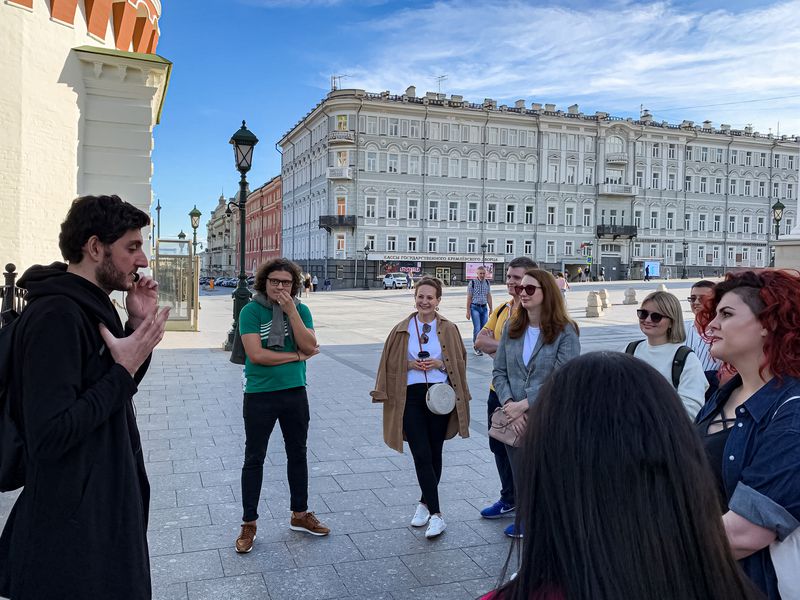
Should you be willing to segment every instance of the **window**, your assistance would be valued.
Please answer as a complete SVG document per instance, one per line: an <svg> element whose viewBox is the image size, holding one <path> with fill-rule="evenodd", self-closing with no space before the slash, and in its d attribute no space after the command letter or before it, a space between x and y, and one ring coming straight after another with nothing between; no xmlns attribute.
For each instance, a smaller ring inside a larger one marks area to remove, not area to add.
<svg viewBox="0 0 800 600"><path fill-rule="evenodd" d="M767 157L766 153L760 153L759 161L759 165L762 167L766 167L767 165Z"/></svg>
<svg viewBox="0 0 800 600"><path fill-rule="evenodd" d="M674 173L668 173L667 188L669 190L674 191L676 188L676 174Z"/></svg>
<svg viewBox="0 0 800 600"><path fill-rule="evenodd" d="M713 216L713 231L716 232L720 232L721 230L722 216L718 214Z"/></svg>
<svg viewBox="0 0 800 600"><path fill-rule="evenodd" d="M658 211L651 211L650 216L650 228L653 229L657 229L658 227L658 220L659 214L658 216Z"/></svg>
<svg viewBox="0 0 800 600"><path fill-rule="evenodd" d="M749 216L743 216L742 223L742 232L745 233L751 233L751 217Z"/></svg>
<svg viewBox="0 0 800 600"><path fill-rule="evenodd" d="M649 257L654 257L658 256L658 248L657 244L650 244L649 247Z"/></svg>
<svg viewBox="0 0 800 600"><path fill-rule="evenodd" d="M479 179L478 171L479 163L477 160L469 160L468 177L474 179Z"/></svg>
<svg viewBox="0 0 800 600"><path fill-rule="evenodd" d="M420 175L420 155L416 154L409 154L409 162L408 173L411 175Z"/></svg>
<svg viewBox="0 0 800 600"><path fill-rule="evenodd" d="M492 254L496 252L496 240L494 239L487 239L486 242L487 247L486 252Z"/></svg>
<svg viewBox="0 0 800 600"><path fill-rule="evenodd" d="M487 203L487 223L497 223L497 203Z"/></svg>
<svg viewBox="0 0 800 600"><path fill-rule="evenodd" d="M468 238L467 243L467 253L476 253L477 241L475 238Z"/></svg>
<svg viewBox="0 0 800 600"><path fill-rule="evenodd" d="M506 204L506 223L510 224L514 224L516 221L516 205L512 204Z"/></svg>
<svg viewBox="0 0 800 600"><path fill-rule="evenodd" d="M617 223L617 210L615 209L610 209L610 224L612 225L616 225ZM623 213L624 215L624 210Z"/></svg>
<svg viewBox="0 0 800 600"><path fill-rule="evenodd" d="M569 240L564 242L564 253L566 256L570 256L574 255L574 242Z"/></svg>
<svg viewBox="0 0 800 600"><path fill-rule="evenodd" d="M744 185L744 196L748 196L752 195L752 181L750 180L745 180Z"/></svg>
<svg viewBox="0 0 800 600"><path fill-rule="evenodd" d="M732 195L736 195L738 192L738 180L736 179L731 179L729 182L729 194Z"/></svg>
<svg viewBox="0 0 800 600"><path fill-rule="evenodd" d="M651 184L651 188L654 189L659 189L660 187L660 173L658 172L653 172L652 175Z"/></svg>
<svg viewBox="0 0 800 600"><path fill-rule="evenodd" d="M570 184L574 184L575 182L576 172L576 168L577 167L569 165L571 166L567 166L567 183Z"/></svg>
<svg viewBox="0 0 800 600"><path fill-rule="evenodd" d="M642 218L642 211L640 210L635 210L634 213L634 226L638 228L641 228Z"/></svg>
<svg viewBox="0 0 800 600"><path fill-rule="evenodd" d="M787 185L786 198L791 199L795 198L794 197L794 184L792 183L788 183Z"/></svg>
<svg viewBox="0 0 800 600"><path fill-rule="evenodd" d="M708 147L701 147L701 162L708 162Z"/></svg>
<svg viewBox="0 0 800 600"><path fill-rule="evenodd" d="M515 252L515 243L513 239L507 239L505 242L505 254L508 255L513 255Z"/></svg>
<svg viewBox="0 0 800 600"><path fill-rule="evenodd" d="M722 178L715 178L714 189L714 193L717 194L721 194L722 192Z"/></svg>
<svg viewBox="0 0 800 600"><path fill-rule="evenodd" d="M574 227L574 219L575 207L566 207L565 212L565 225L569 227Z"/></svg>
<svg viewBox="0 0 800 600"><path fill-rule="evenodd" d="M686 177L685 175L684 186L684 190L687 192L692 192L692 176L688 175Z"/></svg>
<svg viewBox="0 0 800 600"><path fill-rule="evenodd" d="M366 133L370 135L377 135L378 131L377 126L377 117L373 116L368 116L366 123L367 127L366 128Z"/></svg>
<svg viewBox="0 0 800 600"><path fill-rule="evenodd" d="M660 158L660 151L661 147L660 143L653 143L651 151L651 156L654 158Z"/></svg>
<svg viewBox="0 0 800 600"><path fill-rule="evenodd" d="M478 204L477 202L469 202L468 207L467 222L477 222Z"/></svg>
<svg viewBox="0 0 800 600"><path fill-rule="evenodd" d="M779 183L775 182L773 182L772 189L772 197L775 198L779 197Z"/></svg>
<svg viewBox="0 0 800 600"><path fill-rule="evenodd" d="M410 123L410 137L415 138L420 138L420 121L416 120L412 120Z"/></svg>
<svg viewBox="0 0 800 600"><path fill-rule="evenodd" d="M399 155L391 153L388 156L388 167L387 171L390 173L398 173L399 167Z"/></svg>
<svg viewBox="0 0 800 600"><path fill-rule="evenodd" d="M763 216L759 216L758 218L757 216L757 234L764 234L765 232L765 219Z"/></svg>
<svg viewBox="0 0 800 600"><path fill-rule="evenodd" d="M398 202L397 198L387 198L387 210L386 219L397 219L397 212Z"/></svg>
<svg viewBox="0 0 800 600"><path fill-rule="evenodd" d="M676 157L676 144L669 144L668 147L668 159L675 159Z"/></svg>
<svg viewBox="0 0 800 600"><path fill-rule="evenodd" d="M750 259L750 247L742 247L741 254L742 262L745 263L749 263Z"/></svg>
<svg viewBox="0 0 800 600"><path fill-rule="evenodd" d="M784 235L786 235L790 234L793 228L793 219L791 218L785 218L784 221Z"/></svg>
<svg viewBox="0 0 800 600"><path fill-rule="evenodd" d="M777 153L773 155L773 167L777 169L778 168L780 167L780 157L781 155Z"/></svg>
<svg viewBox="0 0 800 600"><path fill-rule="evenodd" d="M708 189L708 184L707 177L700 177L700 193L707 193Z"/></svg>
<svg viewBox="0 0 800 600"><path fill-rule="evenodd" d="M525 208L525 225L533 225L534 221L534 206L528 205Z"/></svg>
<svg viewBox="0 0 800 600"><path fill-rule="evenodd" d="M394 136L399 136L399 119L395 118L391 118L389 121L389 135Z"/></svg>
<svg viewBox="0 0 800 600"><path fill-rule="evenodd" d="M451 157L449 161L448 177L460 177L460 170L459 159Z"/></svg>
<svg viewBox="0 0 800 600"><path fill-rule="evenodd" d="M644 175L643 171L636 171L635 180L635 185L639 187L643 187L643 181Z"/></svg>
<svg viewBox="0 0 800 600"><path fill-rule="evenodd" d="M675 213L671 212L667 212L666 223L666 229L671 230L675 229L674 228L674 219Z"/></svg>
<svg viewBox="0 0 800 600"><path fill-rule="evenodd" d="M593 167L587 166L584 169L584 185L594 185Z"/></svg>
<svg viewBox="0 0 800 600"><path fill-rule="evenodd" d="M707 225L707 215L705 214L701 214L699 215L698 224L698 231L699 231L703 232L707 230L706 223Z"/></svg>
<svg viewBox="0 0 800 600"><path fill-rule="evenodd" d="M591 227L592 221L592 209L584 207L583 212L583 227Z"/></svg>
<svg viewBox="0 0 800 600"><path fill-rule="evenodd" d="M445 123L444 122L441 126L441 140L446 141L450 140L449 139L449 124Z"/></svg>
<svg viewBox="0 0 800 600"><path fill-rule="evenodd" d="M756 262L757 266L763 266L764 258L763 248L759 247L757 248L756 249Z"/></svg>
<svg viewBox="0 0 800 600"><path fill-rule="evenodd" d="M758 186L758 197L762 197L760 198L766 197L766 182L762 181L759 181Z"/></svg>
<svg viewBox="0 0 800 600"><path fill-rule="evenodd" d="M440 140L440 124L437 122L429 122L429 139L436 140Z"/></svg>
<svg viewBox="0 0 800 600"><path fill-rule="evenodd" d="M606 169L606 184L623 184L623 171L620 169Z"/></svg>
<svg viewBox="0 0 800 600"><path fill-rule="evenodd" d="M720 246L713 246L712 253L714 263L716 264L719 262L720 258Z"/></svg>
<svg viewBox="0 0 800 600"><path fill-rule="evenodd" d="M688 162L689 161L693 160L693 149L692 147L687 145L685 149L685 158Z"/></svg>
<svg viewBox="0 0 800 600"><path fill-rule="evenodd" d="M559 166L556 164L550 164L548 171L548 181L558 183L559 181Z"/></svg>
<svg viewBox="0 0 800 600"><path fill-rule="evenodd" d="M737 218L735 215L729 215L728 224L728 233L736 233Z"/></svg>
<svg viewBox="0 0 800 600"><path fill-rule="evenodd" d="M434 176L438 177L441 173L440 164L440 156L432 156L428 158L428 172L430 176Z"/></svg>
<svg viewBox="0 0 800 600"><path fill-rule="evenodd" d="M735 253L736 249L735 246L729 246L727 250L727 264L730 265L734 263L735 261Z"/></svg>
<svg viewBox="0 0 800 600"><path fill-rule="evenodd" d="M687 213L685 213L684 218L684 229L687 231L691 230L691 214Z"/></svg>
<svg viewBox="0 0 800 600"><path fill-rule="evenodd" d="M366 170L369 172L377 172L378 155L377 152L367 152Z"/></svg>
<svg viewBox="0 0 800 600"><path fill-rule="evenodd" d="M438 238L434 237L430 237L429 239L428 237L428 247L427 251L431 253L432 253L438 252Z"/></svg>
<svg viewBox="0 0 800 600"><path fill-rule="evenodd" d="M396 251L397 249L397 236L395 235L388 235L387 238L386 247L387 251Z"/></svg>
<svg viewBox="0 0 800 600"><path fill-rule="evenodd" d="M715 152L715 162L719 163L723 163L724 161L723 154L724 156L723 149L719 148L717 148Z"/></svg>
<svg viewBox="0 0 800 600"><path fill-rule="evenodd" d="M738 151L736 150L730 150L729 157L730 155L730 163L734 165L738 164Z"/></svg>
<svg viewBox="0 0 800 600"><path fill-rule="evenodd" d="M365 218L376 218L376 210L377 198L373 197L367 197L365 205Z"/></svg>
<svg viewBox="0 0 800 600"><path fill-rule="evenodd" d="M409 236L407 240L407 251L410 252L416 252L417 250L417 237L415 236Z"/></svg>
<svg viewBox="0 0 800 600"><path fill-rule="evenodd" d="M554 206L548 206L547 209L547 225L555 225L556 213L556 207Z"/></svg>
<svg viewBox="0 0 800 600"><path fill-rule="evenodd" d="M546 244L546 253L548 258L551 259L555 257L555 241L549 240L548 240Z"/></svg>
<svg viewBox="0 0 800 600"><path fill-rule="evenodd" d="M447 249L448 253L456 253L457 251L457 238L451 237L448 240L447 245Z"/></svg>
<svg viewBox="0 0 800 600"><path fill-rule="evenodd" d="M340 252L344 252L345 248L345 234L336 234L335 247L336 251Z"/></svg>
<svg viewBox="0 0 800 600"><path fill-rule="evenodd" d="M439 221L439 200L429 200L428 206L429 210L428 215L428 220L433 221Z"/></svg>
<svg viewBox="0 0 800 600"><path fill-rule="evenodd" d="M788 158L788 163L787 168L790 170L794 170L794 163L795 163L794 159L794 155L789 155Z"/></svg>
<svg viewBox="0 0 800 600"><path fill-rule="evenodd" d="M518 140L517 130L515 129L510 129L508 133L508 144L511 146L516 146L518 145L517 138Z"/></svg>
<svg viewBox="0 0 800 600"><path fill-rule="evenodd" d="M665 256L668 263L673 263L674 253L674 248L672 244L665 244Z"/></svg>
<svg viewBox="0 0 800 600"><path fill-rule="evenodd" d="M697 248L697 259L698 263L702 264L706 262L706 250L704 245L699 245Z"/></svg>
<svg viewBox="0 0 800 600"><path fill-rule="evenodd" d="M584 149L586 153L593 153L595 150L595 138L591 137L592 136L588 136L584 138L585 145L584 143Z"/></svg>
<svg viewBox="0 0 800 600"><path fill-rule="evenodd" d="M532 240L525 240L524 243L524 254L527 255L531 255L533 251L533 245Z"/></svg>
<svg viewBox="0 0 800 600"><path fill-rule="evenodd" d="M633 256L635 257L639 257L641 256L641 252L642 244L637 242L633 244Z"/></svg>
<svg viewBox="0 0 800 600"><path fill-rule="evenodd" d="M347 131L348 127L348 119L347 115L336 115L336 131Z"/></svg>
<svg viewBox="0 0 800 600"><path fill-rule="evenodd" d="M454 222L458 221L459 203L456 201L450 201L448 205L448 220Z"/></svg>
<svg viewBox="0 0 800 600"><path fill-rule="evenodd" d="M621 153L625 151L624 146L624 141L621 137L615 136L611 136L607 138L606 145L606 149L608 153Z"/></svg>
<svg viewBox="0 0 800 600"><path fill-rule="evenodd" d="M376 248L376 242L375 235L373 234L367 234L366 237L366 244L365 244L368 248L369 250L374 251Z"/></svg>
<svg viewBox="0 0 800 600"><path fill-rule="evenodd" d="M418 199L409 199L408 203L408 207L407 218L413 220L418 219Z"/></svg>
<svg viewBox="0 0 800 600"><path fill-rule="evenodd" d="M749 151L745 153L745 166L752 166L753 153Z"/></svg>
<svg viewBox="0 0 800 600"><path fill-rule="evenodd" d="M347 214L346 210L346 197L342 196L336 196L337 213L335 213L339 216L344 216Z"/></svg>

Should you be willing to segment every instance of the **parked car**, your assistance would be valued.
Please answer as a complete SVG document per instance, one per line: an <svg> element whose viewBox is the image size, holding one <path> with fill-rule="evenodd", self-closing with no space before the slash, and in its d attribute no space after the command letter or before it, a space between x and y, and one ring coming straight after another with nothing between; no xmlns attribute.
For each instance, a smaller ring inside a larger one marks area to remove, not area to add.
<svg viewBox="0 0 800 600"><path fill-rule="evenodd" d="M384 289L402 289L407 288L407 281L405 273L387 273L384 277L383 281L383 285Z"/></svg>

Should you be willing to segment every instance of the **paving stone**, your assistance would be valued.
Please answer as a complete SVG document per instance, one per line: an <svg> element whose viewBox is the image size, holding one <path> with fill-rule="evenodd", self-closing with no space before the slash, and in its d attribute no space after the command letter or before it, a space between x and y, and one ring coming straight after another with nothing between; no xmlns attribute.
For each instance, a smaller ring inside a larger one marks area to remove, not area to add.
<svg viewBox="0 0 800 600"><path fill-rule="evenodd" d="M149 476L151 490L181 490L198 488L202 487L201 479L198 473L183 473L179 474L159 475Z"/></svg>
<svg viewBox="0 0 800 600"><path fill-rule="evenodd" d="M218 549L226 577L254 573L261 573L273 571L281 571L297 567L284 542L265 542L257 535L253 548L249 553L240 554L235 551L233 543L238 534L238 530L234 530L230 546Z"/></svg>
<svg viewBox="0 0 800 600"><path fill-rule="evenodd" d="M179 507L198 505L206 505L210 503L220 503L233 501L234 497L231 486L216 486L212 487L195 488L177 491L177 502Z"/></svg>
<svg viewBox="0 0 800 600"><path fill-rule="evenodd" d="M309 477L311 478L336 475L349 474L354 472L345 461L339 460L332 460L328 461L318 461L309 464Z"/></svg>
<svg viewBox="0 0 800 600"><path fill-rule="evenodd" d="M505 543L492 544L467 548L463 548L464 553L466 554L488 574L499 574L509 555L509 549L511 545L510 540ZM510 564L515 565L515 553ZM513 566L512 571L517 569Z"/></svg>
<svg viewBox="0 0 800 600"><path fill-rule="evenodd" d="M423 587L416 587L401 591L393 591L392 596L393 600L474 600L475 596L470 594L460 583L449 583Z"/></svg>
<svg viewBox="0 0 800 600"><path fill-rule="evenodd" d="M234 523L219 525L211 525L192 527L185 527L181 528L181 532L183 544L183 550L186 552L232 547L235 540L239 534L240 528L240 523Z"/></svg>
<svg viewBox="0 0 800 600"><path fill-rule="evenodd" d="M188 595L187 584L183 582L165 585L153 585L153 591L152 600L188 600Z"/></svg>
<svg viewBox="0 0 800 600"><path fill-rule="evenodd" d="M291 555L298 567L305 567L339 563L353 561L361 561L365 558L359 551L349 537L341 535L337 536L333 535L322 537L307 535L305 537L287 542L286 545Z"/></svg>
<svg viewBox="0 0 800 600"><path fill-rule="evenodd" d="M330 565L326 566L291 569L281 571L269 572L263 574L271 598L285 600L325 600L331 598L340 598L349 591L344 585L334 567Z"/></svg>
<svg viewBox="0 0 800 600"><path fill-rule="evenodd" d="M403 562L415 576L423 586L429 586L457 582L483 574L482 569L468 556L460 548L451 550L428 552L424 554L408 555L400 557Z"/></svg>
<svg viewBox="0 0 800 600"><path fill-rule="evenodd" d="M378 472L376 473L362 473L346 475L338 475L333 477L341 488L346 491L375 489L385 487L391 487L392 485L382 473Z"/></svg>
<svg viewBox="0 0 800 600"><path fill-rule="evenodd" d="M321 495L325 503L332 512L336 512L350 510L359 510L382 505L381 501L372 490L365 490L361 491L354 491L330 493Z"/></svg>
<svg viewBox="0 0 800 600"><path fill-rule="evenodd" d="M185 527L192 527L210 525L210 516L207 506L191 506L189 507L158 509L150 511L149 526L149 531L157 531L165 529L179 529Z"/></svg>
<svg viewBox="0 0 800 600"><path fill-rule="evenodd" d="M150 509L151 515L154 510L177 507L177 493L173 490L157 490L151 491L150 502Z"/></svg>
<svg viewBox="0 0 800 600"><path fill-rule="evenodd" d="M202 581L188 582L188 592L189 600L218 600L224 598L239 598L243 599L256 598L268 598L268 593L266 584L261 574L241 576Z"/></svg>
<svg viewBox="0 0 800 600"><path fill-rule="evenodd" d="M214 457L210 458L198 458L194 459L173 461L172 467L174 473L180 473L203 472L216 471L224 469L222 461L219 457Z"/></svg>
<svg viewBox="0 0 800 600"><path fill-rule="evenodd" d="M386 558L336 564L335 567L346 587L352 594L365 594L404 589L418 585L418 581L398 557Z"/></svg>
<svg viewBox="0 0 800 600"><path fill-rule="evenodd" d="M347 466L354 473L366 473L392 471L398 471L398 467L387 458L385 457L376 458L358 459L344 461Z"/></svg>
<svg viewBox="0 0 800 600"><path fill-rule="evenodd" d="M163 555L181 553L183 549L181 538L181 534L179 529L166 530L149 531L147 536L148 540L150 556L159 556Z"/></svg>
<svg viewBox="0 0 800 600"><path fill-rule="evenodd" d="M215 549L209 551L193 552L153 557L151 561L151 575L154 587L161 587L173 583L215 578L224 576L219 555Z"/></svg>
<svg viewBox="0 0 800 600"><path fill-rule="evenodd" d="M368 532L350 534L350 538L364 557L377 558L382 558L423 552L428 551L432 548L431 541L424 538L419 538L412 533L408 527L403 529L379 530Z"/></svg>
<svg viewBox="0 0 800 600"><path fill-rule="evenodd" d="M345 512L320 513L319 517L331 530L331 536L347 535L353 533L359 533L369 531L373 531L376 529L364 515L361 511L343 511Z"/></svg>
<svg viewBox="0 0 800 600"><path fill-rule="evenodd" d="M159 475L170 474L174 473L174 466L172 461L161 461L159 462L151 462L147 463L146 468L148 476L155 475Z"/></svg>

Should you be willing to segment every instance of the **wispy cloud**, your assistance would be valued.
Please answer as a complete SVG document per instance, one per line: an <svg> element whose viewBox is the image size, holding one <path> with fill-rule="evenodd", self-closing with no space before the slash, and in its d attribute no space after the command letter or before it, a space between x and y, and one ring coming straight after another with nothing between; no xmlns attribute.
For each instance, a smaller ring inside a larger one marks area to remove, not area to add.
<svg viewBox="0 0 800 600"><path fill-rule="evenodd" d="M365 46L329 65L330 72L348 72L347 87L398 92L415 83L420 93L436 89L435 76L447 74L443 90L478 102L488 96L505 102L521 97L529 101L564 103L580 102L583 110L603 110L618 114L637 112L641 103L655 112L655 119L674 121L686 118L730 123L737 128L751 122L763 132L781 120L781 131L800 134L800 89L795 67L800 51L800 0L790 0L742 10L729 9L704 12L665 2L647 3L622 2L596 7L538 5L522 1L465 2L458 0L439 0L425 7L401 9L352 28L356 37L366 36ZM795 95L778 101L693 109L687 107Z"/></svg>

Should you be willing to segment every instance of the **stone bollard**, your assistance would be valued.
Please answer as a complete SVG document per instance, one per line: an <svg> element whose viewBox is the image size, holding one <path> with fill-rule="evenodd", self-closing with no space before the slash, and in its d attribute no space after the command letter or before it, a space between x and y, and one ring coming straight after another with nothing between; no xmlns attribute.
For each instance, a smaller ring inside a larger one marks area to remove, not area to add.
<svg viewBox="0 0 800 600"><path fill-rule="evenodd" d="M636 297L636 292L635 288L627 288L624 294L623 305L634 305L638 304Z"/></svg>
<svg viewBox="0 0 800 600"><path fill-rule="evenodd" d="M662 283L658 285L657 290L658 291L663 292L667 292L668 290L665 284L663 283Z"/></svg>
<svg viewBox="0 0 800 600"><path fill-rule="evenodd" d="M599 293L594 291L589 293L587 298L586 317L599 317L603 315L603 308Z"/></svg>
<svg viewBox="0 0 800 600"><path fill-rule="evenodd" d="M604 310L609 308L610 304L609 297L608 293L606 289L602 289L598 291L601 302L601 305Z"/></svg>

